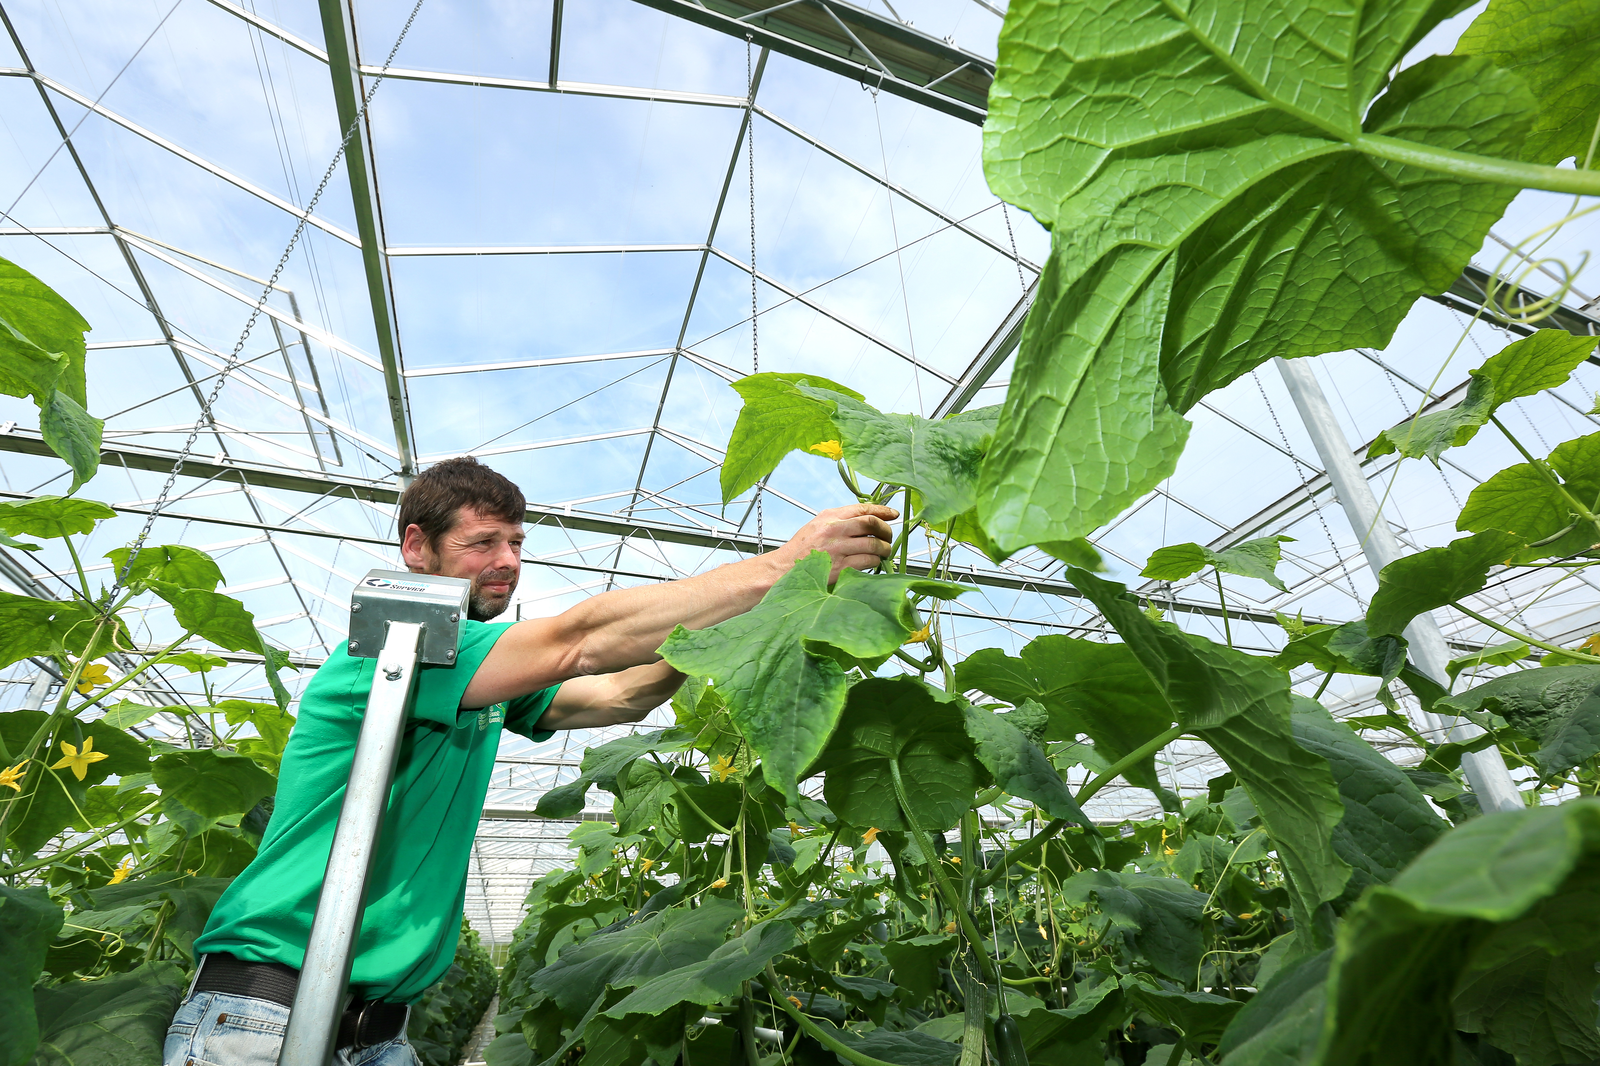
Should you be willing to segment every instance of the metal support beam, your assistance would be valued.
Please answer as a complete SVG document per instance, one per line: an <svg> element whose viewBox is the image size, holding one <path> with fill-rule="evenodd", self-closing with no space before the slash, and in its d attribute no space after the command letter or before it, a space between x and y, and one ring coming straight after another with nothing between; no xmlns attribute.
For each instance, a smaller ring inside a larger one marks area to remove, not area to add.
<svg viewBox="0 0 1600 1066"><path fill-rule="evenodd" d="M1003 320L961 376L935 408L931 417L938 419L963 411L971 401L1018 346L1024 321L1036 295L1038 281L1037 276L1018 302Z"/></svg>
<svg viewBox="0 0 1600 1066"><path fill-rule="evenodd" d="M979 125L985 120L988 91L994 75L994 62L907 25L840 0L808 0L774 5L766 0L637 0L642 4L742 39L749 38L762 47Z"/></svg>
<svg viewBox="0 0 1600 1066"><path fill-rule="evenodd" d="M382 364L402 483L407 483L417 473L408 398L403 372L391 274L385 247L381 207L371 139L370 114L362 114L361 128L351 137L346 152L346 170L348 174L379 353ZM349 0L319 0L329 58L329 66L341 132L348 131L362 110L363 88L353 11Z"/></svg>
<svg viewBox="0 0 1600 1066"><path fill-rule="evenodd" d="M1332 482L1334 490L1357 537L1366 560L1375 578L1385 566L1404 555L1392 530L1383 517L1377 501L1307 360L1276 360L1278 368ZM1525 806L1496 746L1462 756L1462 767L1484 810L1521 810ZM1451 682L1446 669L1450 656L1445 640L1431 611L1418 616L1405 631L1411 657L1421 671L1445 687ZM1417 712L1427 732L1457 741L1466 741L1482 731L1459 719L1444 719L1427 711Z"/></svg>

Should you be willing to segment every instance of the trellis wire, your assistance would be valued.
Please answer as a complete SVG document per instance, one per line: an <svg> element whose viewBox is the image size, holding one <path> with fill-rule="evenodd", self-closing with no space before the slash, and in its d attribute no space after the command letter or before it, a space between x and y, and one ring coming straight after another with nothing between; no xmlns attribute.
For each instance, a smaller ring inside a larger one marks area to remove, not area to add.
<svg viewBox="0 0 1600 1066"><path fill-rule="evenodd" d="M255 304L212 389L202 404L201 411L180 452L138 535L130 547L126 559L102 604L102 613L109 613L118 593L125 587L129 573L164 506L203 428L214 423L213 407L231 372L242 363L241 356L250 334L289 260L307 224L369 108L374 97L425 0L417 0L412 9L371 88L364 97L306 208L301 214L289 241Z"/></svg>

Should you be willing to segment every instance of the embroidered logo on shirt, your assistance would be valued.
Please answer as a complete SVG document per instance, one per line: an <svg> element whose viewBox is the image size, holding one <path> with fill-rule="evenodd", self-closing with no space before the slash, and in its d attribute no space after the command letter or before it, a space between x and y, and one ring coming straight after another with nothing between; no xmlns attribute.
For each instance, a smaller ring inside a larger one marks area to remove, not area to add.
<svg viewBox="0 0 1600 1066"><path fill-rule="evenodd" d="M503 722L505 714L504 704L495 704L481 710L478 715L477 725L478 731L482 732L486 730L491 723L499 723Z"/></svg>

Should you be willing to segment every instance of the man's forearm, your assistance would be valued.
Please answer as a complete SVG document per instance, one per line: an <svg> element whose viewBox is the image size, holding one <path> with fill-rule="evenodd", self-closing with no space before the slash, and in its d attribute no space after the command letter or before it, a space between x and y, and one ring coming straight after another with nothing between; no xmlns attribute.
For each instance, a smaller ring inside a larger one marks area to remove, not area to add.
<svg viewBox="0 0 1600 1066"><path fill-rule="evenodd" d="M563 683L536 727L542 729L588 728L639 721L673 696L685 677L663 661L604 675L575 678Z"/></svg>
<svg viewBox="0 0 1600 1066"><path fill-rule="evenodd" d="M601 674L655 661L656 651L678 624L691 629L705 628L753 608L794 561L775 552L724 565L706 573L676 581L613 591L592 598L573 608L562 618L584 632L578 667L583 674Z"/></svg>

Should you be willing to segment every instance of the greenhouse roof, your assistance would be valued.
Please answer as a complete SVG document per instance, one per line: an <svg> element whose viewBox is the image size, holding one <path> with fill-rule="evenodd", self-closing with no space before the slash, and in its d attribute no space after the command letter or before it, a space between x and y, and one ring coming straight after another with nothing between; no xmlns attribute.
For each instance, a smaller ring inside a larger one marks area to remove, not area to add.
<svg viewBox="0 0 1600 1066"><path fill-rule="evenodd" d="M90 320L89 409L106 420L104 465L83 492L118 509L91 541L84 568L112 578L102 554L135 538L194 426L200 430L151 535L211 551L266 635L301 667L295 689L346 635L352 584L371 567L395 567L394 502L407 476L442 458L472 453L519 482L530 506L517 618L551 615L603 589L686 576L779 542L815 511L847 501L829 463L792 455L761 490L723 508L716 475L740 402L728 383L756 370L817 372L858 390L880 409L936 415L998 403L1049 235L985 186L980 122L1003 11L986 0L817 0L771 8L739 0L586 0L582 3L425 0L380 80L413 5L396 0L331 4L350 23L329 36L315 0L80 0L72 5L6 0L0 48L0 254L45 279ZM1188 629L1221 638L1217 587L1201 575L1169 586L1138 577L1154 548L1187 540L1219 548L1283 533L1286 590L1230 576L1225 594L1234 644L1267 652L1285 641L1275 612L1337 622L1360 616L1376 584L1278 372L1266 365L1203 400L1177 472L1093 537L1110 571ZM1401 543L1412 549L1449 542L1465 495L1517 453L1488 433L1433 464L1363 457L1380 431L1463 396L1469 371L1516 333L1473 316L1473 280L1527 269L1523 242L1567 213L1571 198L1527 191L1494 229L1453 300L1420 300L1387 347L1319 356L1313 368ZM583 750L619 729L503 741L471 870L467 914L489 939L508 940L531 877L568 858L565 825L531 817L539 795L574 776ZM974 551L957 555L955 573L977 587L948 610L948 644L1015 650L1041 633L1099 634L1104 622L1047 555L1031 549L998 566ZM1467 605L1560 645L1600 629L1600 585L1582 574L1535 601L1527 572L1509 569ZM1526 289L1564 292L1567 328L1600 333L1592 215L1549 235ZM41 443L30 402L0 397L0 483L7 500L65 490L69 475ZM1583 365L1564 386L1512 404L1508 417L1546 447L1595 430L1600 367ZM0 552L0 568L12 588L58 596L73 560L52 550ZM1178 792L1202 790L1220 764L1196 742L1162 769ZM218 378L299 219L309 217L232 374ZM1376 680L1337 678L1323 699L1338 716L1375 706ZM1156 809L1150 793L1128 786L1102 792L1091 814L1114 820ZM1458 654L1501 639L1478 619L1444 610L1439 619ZM355 92L375 94L313 215L304 214L357 108ZM246 655L231 653L224 694L259 697L266 685ZM153 600L135 637L146 648L177 636L170 609ZM161 671L148 696L183 703L194 682L180 671ZM19 706L39 668L26 660L11 669L4 706ZM1477 6L1432 33L1416 54L1447 50ZM1304 666L1295 681L1308 695L1322 678ZM201 402L223 384L208 421Z"/></svg>

